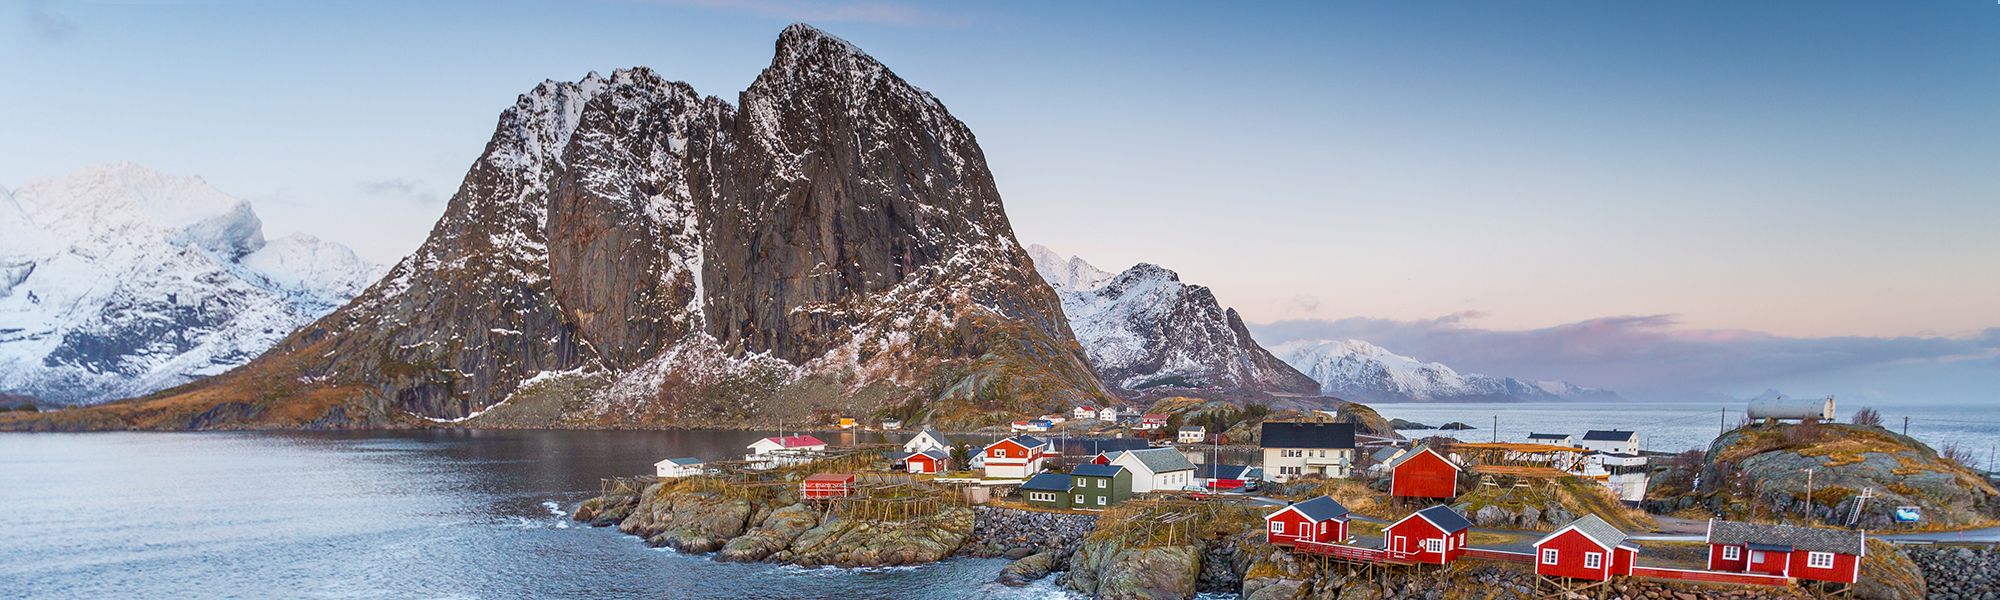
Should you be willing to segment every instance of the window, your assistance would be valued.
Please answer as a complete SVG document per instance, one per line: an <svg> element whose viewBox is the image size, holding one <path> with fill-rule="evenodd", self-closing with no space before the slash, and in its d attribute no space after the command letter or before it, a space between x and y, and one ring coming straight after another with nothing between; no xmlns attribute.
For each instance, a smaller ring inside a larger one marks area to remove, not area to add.
<svg viewBox="0 0 2000 600"><path fill-rule="evenodd" d="M1276 520L1270 522L1270 531L1273 533L1277 533L1282 534L1284 531L1284 523L1281 521L1274 521Z"/></svg>
<svg viewBox="0 0 2000 600"><path fill-rule="evenodd" d="M1739 560L1741 557L1741 548L1737 546L1726 546L1722 548L1722 558L1725 560Z"/></svg>
<svg viewBox="0 0 2000 600"><path fill-rule="evenodd" d="M1442 539L1434 538L1430 539L1424 540L1424 547L1426 552L1437 553L1442 553L1444 549Z"/></svg>
<svg viewBox="0 0 2000 600"><path fill-rule="evenodd" d="M1103 496L1097 496L1096 499L1096 504L1099 506L1106 506L1106 498Z"/></svg>
<svg viewBox="0 0 2000 600"><path fill-rule="evenodd" d="M1109 480L1103 479L1097 479L1097 487L1101 489L1107 487L1107 481Z"/></svg>
<svg viewBox="0 0 2000 600"><path fill-rule="evenodd" d="M1319 533L1323 534L1327 532L1327 522L1319 522Z"/></svg>
<svg viewBox="0 0 2000 600"><path fill-rule="evenodd" d="M1589 552L1584 555L1584 564L1585 568L1594 569L1602 568L1602 554L1597 552Z"/></svg>
<svg viewBox="0 0 2000 600"><path fill-rule="evenodd" d="M1764 562L1764 552L1760 551L1753 551L1751 554L1751 563L1760 563L1760 564Z"/></svg>
<svg viewBox="0 0 2000 600"><path fill-rule="evenodd" d="M1079 494L1074 496L1074 503L1081 505L1085 503L1085 499L1083 495Z"/></svg>
<svg viewBox="0 0 2000 600"><path fill-rule="evenodd" d="M1834 557L1832 553L1828 552L1808 552L1808 558L1807 565L1812 568L1828 569L1834 567Z"/></svg>
<svg viewBox="0 0 2000 600"><path fill-rule="evenodd" d="M1005 457L1005 451L1002 449L994 449L992 452L992 456L998 458Z"/></svg>
<svg viewBox="0 0 2000 600"><path fill-rule="evenodd" d="M1545 548L1541 550L1541 564L1548 565L1555 565L1559 563L1559 550L1555 548Z"/></svg>

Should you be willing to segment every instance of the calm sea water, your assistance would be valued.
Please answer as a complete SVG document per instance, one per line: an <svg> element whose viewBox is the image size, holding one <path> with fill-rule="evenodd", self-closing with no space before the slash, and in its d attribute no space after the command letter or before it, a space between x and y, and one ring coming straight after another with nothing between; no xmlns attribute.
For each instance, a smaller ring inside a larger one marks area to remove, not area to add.
<svg viewBox="0 0 2000 600"><path fill-rule="evenodd" d="M1049 580L1017 590L992 583L1004 560L954 560L924 567L871 570L813 569L756 564L731 564L647 547L634 537L572 523L565 517L607 477L649 472L651 463L665 456L733 457L761 434L748 432L457 432L3 434L0 442L0 598L1030 598L1065 597Z"/></svg>
<svg viewBox="0 0 2000 600"><path fill-rule="evenodd" d="M1708 447L1725 425L1733 428L1743 416L1744 403L1537 403L1372 404L1385 418L1399 418L1433 426L1458 421L1479 429L1449 432L1430 430L1403 431L1408 436L1444 435L1475 441L1491 441L1494 433L1494 418L1498 418L1498 435L1502 441L1523 441L1529 432L1581 434L1590 429L1622 429L1639 431L1646 450L1671 451ZM1903 431L1903 418L1910 418L1908 434L1937 448L1956 441L1982 463L1989 462L1990 450L2000 446L2000 406L1886 405L1876 407L1889 430ZM1839 406L1841 420L1845 422L1859 406Z"/></svg>

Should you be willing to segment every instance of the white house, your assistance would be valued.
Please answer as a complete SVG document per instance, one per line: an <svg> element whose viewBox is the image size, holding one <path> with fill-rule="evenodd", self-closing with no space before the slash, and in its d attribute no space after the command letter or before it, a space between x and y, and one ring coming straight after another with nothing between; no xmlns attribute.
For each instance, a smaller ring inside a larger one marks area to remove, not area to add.
<svg viewBox="0 0 2000 600"><path fill-rule="evenodd" d="M1051 428L1053 424L1046 420L1038 419L1032 420L1021 420L1013 421L1011 425L1012 431L1019 432L1042 432L1047 431Z"/></svg>
<svg viewBox="0 0 2000 600"><path fill-rule="evenodd" d="M656 476L663 479L668 478L676 478L702 474L704 467L704 462L698 458L688 457L670 458L655 463Z"/></svg>
<svg viewBox="0 0 2000 600"><path fill-rule="evenodd" d="M1098 419L1107 422L1114 422L1118 420L1120 412L1117 408L1106 406L1098 411Z"/></svg>
<svg viewBox="0 0 2000 600"><path fill-rule="evenodd" d="M1638 455L1640 444L1636 432L1621 430L1592 430L1586 432L1576 445L1586 450L1608 453Z"/></svg>
<svg viewBox="0 0 2000 600"><path fill-rule="evenodd" d="M906 454L914 454L929 450L939 450L949 453L953 443L940 432L931 427L925 427L920 432L905 443L902 448Z"/></svg>
<svg viewBox="0 0 2000 600"><path fill-rule="evenodd" d="M1549 433L1535 433L1531 432L1527 438L1528 443L1562 446L1573 446L1573 436L1569 434Z"/></svg>
<svg viewBox="0 0 2000 600"><path fill-rule="evenodd" d="M1354 463L1355 442L1354 425L1350 423L1268 422L1261 424L1260 436L1265 480L1282 483L1309 474L1318 474L1331 478L1343 478L1348 476Z"/></svg>
<svg viewBox="0 0 2000 600"><path fill-rule="evenodd" d="M1184 426L1180 428L1177 433L1177 442L1184 444L1198 444L1204 442L1206 438L1206 434L1205 427L1197 425L1195 426Z"/></svg>
<svg viewBox="0 0 2000 600"><path fill-rule="evenodd" d="M757 441L746 447L752 451L745 458L766 468L807 463L827 449L826 443L811 435L797 435L793 436L769 437Z"/></svg>
<svg viewBox="0 0 2000 600"><path fill-rule="evenodd" d="M1136 493L1158 491L1177 491L1194 484L1195 465L1178 451L1170 448L1151 448L1142 450L1120 451L1106 453L1091 461L1124 467L1133 473L1132 491Z"/></svg>
<svg viewBox="0 0 2000 600"><path fill-rule="evenodd" d="M1054 425L1058 425L1067 421L1068 417L1060 413L1050 413L1038 417L1039 420L1046 421Z"/></svg>
<svg viewBox="0 0 2000 600"><path fill-rule="evenodd" d="M1090 406L1079 406L1072 411L1072 418L1079 420L1096 418L1098 413L1096 407Z"/></svg>
<svg viewBox="0 0 2000 600"><path fill-rule="evenodd" d="M902 424L900 420L891 418L893 419L884 419L880 424L881 429L886 430L900 430Z"/></svg>

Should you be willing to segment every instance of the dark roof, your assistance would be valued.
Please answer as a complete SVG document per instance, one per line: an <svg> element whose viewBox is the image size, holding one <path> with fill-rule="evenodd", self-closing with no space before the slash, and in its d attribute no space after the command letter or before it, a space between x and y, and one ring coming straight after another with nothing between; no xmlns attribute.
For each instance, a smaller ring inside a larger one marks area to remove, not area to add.
<svg viewBox="0 0 2000 600"><path fill-rule="evenodd" d="M1529 439L1560 439L1570 437L1570 435L1568 434L1536 433L1531 432L1528 436Z"/></svg>
<svg viewBox="0 0 2000 600"><path fill-rule="evenodd" d="M1621 430L1590 430L1585 433L1582 439L1586 441L1628 441L1634 439L1637 432Z"/></svg>
<svg viewBox="0 0 2000 600"><path fill-rule="evenodd" d="M1786 545L1778 545L1755 543L1749 543L1745 545L1750 549L1754 550L1770 552L1784 552L1788 553L1794 550L1793 546Z"/></svg>
<svg viewBox="0 0 2000 600"><path fill-rule="evenodd" d="M1416 515L1432 523L1447 533L1470 528L1472 525L1467 519L1447 505L1436 505L1417 511Z"/></svg>
<svg viewBox="0 0 2000 600"><path fill-rule="evenodd" d="M1044 473L1033 476L1021 485L1021 489L1026 490L1049 491L1067 492L1071 487L1071 476L1067 474L1051 473Z"/></svg>
<svg viewBox="0 0 2000 600"><path fill-rule="evenodd" d="M1597 516L1592 514L1577 519L1557 531L1568 528L1573 528L1588 537L1610 548L1615 548L1625 543L1628 535ZM1534 544L1538 546L1554 537L1557 533L1551 533Z"/></svg>
<svg viewBox="0 0 2000 600"><path fill-rule="evenodd" d="M1351 511L1331 497L1322 495L1318 497L1296 503L1290 506L1314 522L1332 519L1339 520L1347 518Z"/></svg>
<svg viewBox="0 0 2000 600"><path fill-rule="evenodd" d="M1014 435L1000 441L1012 440L1028 448L1033 448L1040 447L1048 442L1035 437L1026 435ZM999 440L993 443L998 444ZM988 447L993 445L989 443Z"/></svg>
<svg viewBox="0 0 2000 600"><path fill-rule="evenodd" d="M1196 466L1195 477L1205 479L1245 479L1244 475L1250 467L1242 465L1216 464L1201 464Z"/></svg>
<svg viewBox="0 0 2000 600"><path fill-rule="evenodd" d="M686 466L703 464L702 459L691 457L681 457L679 458L670 458L662 462L669 462L677 465Z"/></svg>
<svg viewBox="0 0 2000 600"><path fill-rule="evenodd" d="M1124 470L1124 467L1113 465L1101 465L1093 463L1087 463L1075 466L1070 473L1076 476L1101 477L1113 477L1119 472Z"/></svg>
<svg viewBox="0 0 2000 600"><path fill-rule="evenodd" d="M1710 525L1708 544L1745 545L1752 543L1770 545L1787 545L1800 550L1841 553L1859 556L1864 553L1865 535L1857 531L1787 525L1758 524L1719 520L1713 520Z"/></svg>
<svg viewBox="0 0 2000 600"><path fill-rule="evenodd" d="M907 459L920 455L926 456L939 461L945 461L949 460L949 455L942 450L934 449L930 449L919 452L912 453L904 458Z"/></svg>
<svg viewBox="0 0 2000 600"><path fill-rule="evenodd" d="M1354 425L1350 423L1320 423L1266 422L1261 425L1260 446L1264 448L1304 448L1351 449L1355 447Z"/></svg>

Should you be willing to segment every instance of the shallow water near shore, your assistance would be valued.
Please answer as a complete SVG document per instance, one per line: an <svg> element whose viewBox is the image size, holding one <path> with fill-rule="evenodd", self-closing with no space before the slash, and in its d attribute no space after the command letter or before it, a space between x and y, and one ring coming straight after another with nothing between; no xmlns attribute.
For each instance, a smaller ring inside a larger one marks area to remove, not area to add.
<svg viewBox="0 0 2000 600"><path fill-rule="evenodd" d="M918 567L861 570L724 563L646 546L634 537L569 521L567 515L581 500L597 494L600 478L650 472L652 462L668 456L732 457L762 432L419 431L339 433L131 433L0 434L0 597L57 598L154 597L197 598L1043 598L1068 596L1047 580L1019 589L993 583L1005 560L959 559Z"/></svg>

